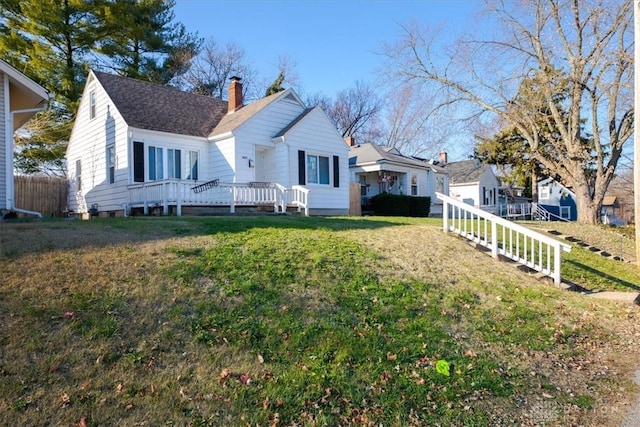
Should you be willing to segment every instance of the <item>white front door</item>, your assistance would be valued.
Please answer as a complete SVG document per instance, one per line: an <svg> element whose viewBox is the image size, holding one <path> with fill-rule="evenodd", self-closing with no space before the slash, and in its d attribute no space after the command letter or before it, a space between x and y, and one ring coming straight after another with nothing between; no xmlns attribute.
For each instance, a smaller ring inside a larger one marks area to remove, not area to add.
<svg viewBox="0 0 640 427"><path fill-rule="evenodd" d="M265 162L265 150L260 150L256 148L254 162L253 166L255 169L255 180L259 182L267 182L268 180L266 175Z"/></svg>

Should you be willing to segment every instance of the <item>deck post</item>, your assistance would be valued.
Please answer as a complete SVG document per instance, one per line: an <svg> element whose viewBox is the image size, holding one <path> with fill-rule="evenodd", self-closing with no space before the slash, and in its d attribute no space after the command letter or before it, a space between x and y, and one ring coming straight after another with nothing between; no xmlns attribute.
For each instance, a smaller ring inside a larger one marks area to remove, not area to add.
<svg viewBox="0 0 640 427"><path fill-rule="evenodd" d="M497 223L495 220L491 219L491 231L492 237L491 235L492 247L492 256L497 258L498 256L498 232Z"/></svg>
<svg viewBox="0 0 640 427"><path fill-rule="evenodd" d="M230 188L231 194L230 209L230 213L235 213L235 200L236 196L235 191L235 186L232 185L231 190Z"/></svg>
<svg viewBox="0 0 640 427"><path fill-rule="evenodd" d="M162 185L163 201L163 214L164 216L168 216L169 212L168 193L168 184L164 181Z"/></svg>
<svg viewBox="0 0 640 427"><path fill-rule="evenodd" d="M445 199L443 202L443 230L446 234L448 232L449 214L449 205L448 203Z"/></svg>
<svg viewBox="0 0 640 427"><path fill-rule="evenodd" d="M553 278L554 282L557 286L561 284L561 248L559 244L555 244L557 245L554 245L554 267Z"/></svg>

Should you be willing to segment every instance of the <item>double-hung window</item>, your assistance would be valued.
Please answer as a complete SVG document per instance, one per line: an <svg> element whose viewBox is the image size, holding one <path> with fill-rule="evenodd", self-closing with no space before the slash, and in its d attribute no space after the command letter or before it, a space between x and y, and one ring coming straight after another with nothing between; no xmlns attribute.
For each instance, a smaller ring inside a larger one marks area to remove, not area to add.
<svg viewBox="0 0 640 427"><path fill-rule="evenodd" d="M411 177L411 195L413 196L417 196L418 194L418 179L416 174L413 174Z"/></svg>
<svg viewBox="0 0 640 427"><path fill-rule="evenodd" d="M150 146L148 148L149 178L150 181L159 180L163 180L163 149L158 147Z"/></svg>
<svg viewBox="0 0 640 427"><path fill-rule="evenodd" d="M89 109L90 119L94 119L96 115L96 102L97 100L95 91L91 91L90 94L90 104Z"/></svg>
<svg viewBox="0 0 640 427"><path fill-rule="evenodd" d="M168 178L172 178L181 179L181 151L176 149L167 149L168 157Z"/></svg>
<svg viewBox="0 0 640 427"><path fill-rule="evenodd" d="M186 179L191 180L198 180L198 151L186 151L185 155L186 159Z"/></svg>
<svg viewBox="0 0 640 427"><path fill-rule="evenodd" d="M106 151L107 179L108 184L113 184L115 181L115 147L112 145L108 146Z"/></svg>
<svg viewBox="0 0 640 427"><path fill-rule="evenodd" d="M82 168L81 161L82 160L78 159L75 164L76 174L75 178L76 180L76 191L81 191L82 189Z"/></svg>
<svg viewBox="0 0 640 427"><path fill-rule="evenodd" d="M330 182L330 176L329 157L313 155L307 155L307 182L314 184L321 184L328 185Z"/></svg>

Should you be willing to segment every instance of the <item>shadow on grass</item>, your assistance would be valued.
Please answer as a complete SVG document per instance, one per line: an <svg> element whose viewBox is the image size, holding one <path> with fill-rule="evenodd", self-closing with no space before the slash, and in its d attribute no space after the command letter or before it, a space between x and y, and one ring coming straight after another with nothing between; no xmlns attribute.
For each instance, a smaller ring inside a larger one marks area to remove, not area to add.
<svg viewBox="0 0 640 427"><path fill-rule="evenodd" d="M240 233L255 229L325 230L330 231L361 230L363 231L417 223L420 219L410 218L354 217L316 217L274 216L263 216L163 217L98 218L87 221L73 220L55 220L7 221L0 223L0 259L7 258L11 259L24 254L70 249L86 249L125 244L131 245L180 237L213 235L220 233Z"/></svg>
<svg viewBox="0 0 640 427"><path fill-rule="evenodd" d="M638 291L640 291L640 286L633 283L616 277L574 260L563 260L563 262L570 264L579 270L585 271L586 273L611 282L612 283L624 287Z"/></svg>

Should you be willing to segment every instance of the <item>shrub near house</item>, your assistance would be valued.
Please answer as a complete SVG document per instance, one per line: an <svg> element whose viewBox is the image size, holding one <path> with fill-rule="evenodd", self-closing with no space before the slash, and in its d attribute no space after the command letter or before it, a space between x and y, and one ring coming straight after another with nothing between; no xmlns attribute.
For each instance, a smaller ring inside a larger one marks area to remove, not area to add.
<svg viewBox="0 0 640 427"><path fill-rule="evenodd" d="M430 206L431 202L430 197L420 197L383 193L370 198L370 206L375 215L388 216L428 217L430 212Z"/></svg>

